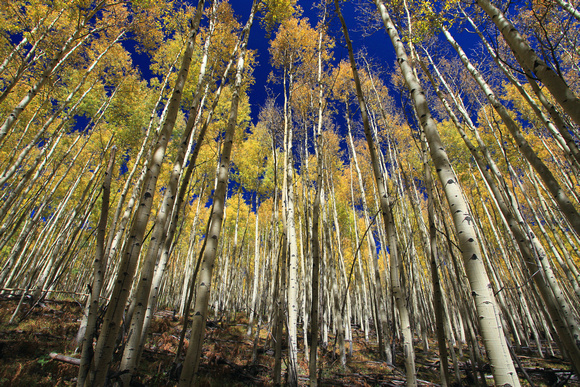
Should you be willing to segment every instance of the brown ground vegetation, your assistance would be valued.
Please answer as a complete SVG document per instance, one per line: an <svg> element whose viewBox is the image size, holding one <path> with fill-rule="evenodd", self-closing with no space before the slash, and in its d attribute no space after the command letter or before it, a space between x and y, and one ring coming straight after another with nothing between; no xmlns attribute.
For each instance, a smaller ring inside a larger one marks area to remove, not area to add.
<svg viewBox="0 0 580 387"><path fill-rule="evenodd" d="M15 300L1 299L0 304L0 386L74 386L78 370L76 365L52 359L49 353L57 353L75 357L73 341L77 331L81 314L81 305L73 301L47 301L28 312L29 306L25 307L22 312L26 317L9 326L8 322L17 304ZM273 352L268 345L268 332L262 328L258 342L246 335L247 323L246 317L239 314L235 318L214 320L208 324L198 384L202 386L272 386ZM393 367L380 360L374 338L365 343L363 333L355 329L352 346L354 354L348 358L346 366L342 366L331 337L328 347L319 349L319 368L320 386L400 386L405 384L402 358ZM172 313L161 312L156 315L140 366L139 373L134 379L134 385L159 386L171 386L176 384L176 367L173 363L179 340L181 322L173 318ZM576 376L571 375L569 363L555 357L542 359L529 353L522 353L517 355L535 386L580 385ZM422 343L416 345L418 379L423 386L436 385L439 380L438 357L436 343L431 342L426 352ZM465 358L460 361L462 385L474 385L470 368ZM307 362L300 356L301 384L307 385ZM484 366L488 385L492 383L489 369ZM530 385L521 373L522 385Z"/></svg>

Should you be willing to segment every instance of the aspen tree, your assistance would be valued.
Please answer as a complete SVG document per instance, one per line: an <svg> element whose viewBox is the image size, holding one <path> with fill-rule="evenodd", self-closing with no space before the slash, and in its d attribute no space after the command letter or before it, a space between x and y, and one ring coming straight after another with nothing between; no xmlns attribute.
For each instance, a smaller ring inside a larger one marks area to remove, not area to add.
<svg viewBox="0 0 580 387"><path fill-rule="evenodd" d="M576 266L573 260L572 254L577 253L577 249L573 252L574 247L570 248L565 242L560 235L560 233L567 234L561 229L561 225L553 210L549 207L547 202L544 197L539 197L542 207L545 213L545 217L549 219L548 225L552 232L552 234L556 240L561 252L564 256L565 260L561 265L563 271L570 271L573 277L573 288L579 300L580 298L580 294L578 291L580 288L580 270ZM538 190L541 183L538 182Z"/></svg>
<svg viewBox="0 0 580 387"><path fill-rule="evenodd" d="M140 340L140 351L142 351L144 346L148 328L153 316L153 311L156 306L158 293L165 268L171 255L171 250L175 245L174 240L178 239L174 236L178 221L192 175L197 166L197 159L202 146L205 140L206 133L214 112L219 101L225 85L227 84L226 79L229 76L234 57L233 55L225 69L218 88L215 93L214 101L202 126L197 137L196 145L188 160L189 165L180 182L180 187L174 204L169 222L169 226L164 227L166 235L164 244L159 251L160 258L154 273L148 298L146 313ZM195 120L191 119L186 124L186 133L190 125L197 126L199 120L202 116L199 114L202 102L200 102L198 112L195 116ZM193 138L189 141L187 149L191 149ZM192 118L194 109L192 108L190 112ZM237 53L238 46L233 50Z"/></svg>
<svg viewBox="0 0 580 387"><path fill-rule="evenodd" d="M574 331L569 328L577 329L572 320L570 309L561 293L556 282L550 279L554 277L549 266L548 257L543 247L535 236L528 230L523 229L521 225L525 224L516 204L512 204L509 199L514 195L502 194L494 179L485 166L491 165L490 171L494 171L497 180L502 181L497 174L495 165L486 152L482 153L487 156L484 161L475 146L470 142L459 121L447 104L428 71L424 68L425 72L430 78L438 94L470 152L475 159L484 179L494 195L495 201L507 223L522 254L530 274L536 272L538 266L542 267L545 275L534 275L533 278L541 293L553 322L560 337L567 337L562 342L575 364L575 359L578 349L574 342ZM472 126L468 117L465 113L464 119ZM480 149L485 149L485 144L480 143ZM535 266L534 262L539 262Z"/></svg>
<svg viewBox="0 0 580 387"><path fill-rule="evenodd" d="M157 180L167 145L175 124L183 90L191 62L195 43L204 4L204 0L200 0L195 14L191 22L190 31L177 80L172 92L167 115L161 126L159 135L144 181L144 190L141 196L141 201L134 218L130 233L130 239L124 249L113 294L105 315L102 330L98 340L90 370L85 382L87 386L101 385L105 383L106 375L112 356L126 301L129 295L130 287L135 272L145 230L149 217ZM82 375L78 375L80 380Z"/></svg>
<svg viewBox="0 0 580 387"><path fill-rule="evenodd" d="M173 366L176 366L178 359L180 359L181 354L184 345L186 332L189 321L189 313L194 295L194 292L196 288L196 281L204 254L207 241L207 238L205 238L200 249L198 257L196 261L195 266L193 273L189 279L189 287L187 293L184 309L183 316L184 316L183 320L182 329L179 342L178 347L176 351L176 355L173 362ZM211 217L210 217L205 228L206 236L211 221ZM200 199L201 202L201 196Z"/></svg>
<svg viewBox="0 0 580 387"><path fill-rule="evenodd" d="M39 19L34 27L23 36L21 40L10 52L5 58L0 65L0 76L2 74L8 65L17 54L23 55L20 51L26 47L30 40L28 35L31 37L35 36L38 30L42 27L44 23L52 13L54 11L55 11L53 7L47 7L45 15ZM64 6L57 15L52 21L49 25L47 31L51 29L61 16L64 12L66 8ZM30 53L36 51L36 46L32 46L28 51L30 52L26 56L23 62L27 62L30 58ZM45 32L41 34L41 37L36 39L38 41L42 41L44 37L48 34Z"/></svg>
<svg viewBox="0 0 580 387"><path fill-rule="evenodd" d="M324 193L322 187L322 159L317 164L317 173L316 188L312 211L312 239L311 243L312 255L312 276L311 283L312 291L311 316L311 326L310 331L311 339L311 343L309 359L309 380L310 386L318 386L317 367L317 357L319 329L319 310L320 304L319 299L320 283L320 248L319 227L320 209L321 197ZM321 141L321 136L317 140L318 153L322 151L320 149Z"/></svg>
<svg viewBox="0 0 580 387"><path fill-rule="evenodd" d="M44 168L53 161L53 155L64 136L64 130L61 130L62 123L55 132L55 136L50 139L48 144L45 145L32 162L29 162L30 166L20 179L16 186L12 185L12 188L8 194L3 197L4 204L0 210L0 220L2 224L0 231L5 237L0 244L0 249L8 240L7 236L11 235L11 232L7 232L13 224L12 219L20 212L25 213L17 202L20 197L20 202L29 194L43 175ZM87 125L87 128L94 124L94 126L98 125L103 117L116 93L118 89L117 87L109 98L105 100L95 115ZM54 163L54 170L53 174L55 174L65 159L69 156L83 136L79 134L65 152L61 155L59 160ZM86 138L72 159L76 161L91 137L92 131ZM63 181L75 163L69 164L67 170L58 181L50 196L53 196L58 186ZM52 183L50 176L41 184L45 185ZM0 285L2 282L3 274L0 274ZM15 232L17 227L12 227L12 232ZM34 203L33 199L30 203L30 206ZM48 205L45 201L43 205ZM77 110L73 107L73 111ZM70 117L69 113L66 117Z"/></svg>
<svg viewBox="0 0 580 387"><path fill-rule="evenodd" d="M84 15L79 14L79 19L75 30L58 50L50 62L43 71L40 77L27 93L8 115L0 127L0 145L21 114L49 80L51 76L58 68L62 66L68 56L69 56L84 42L104 27L89 28L89 31L83 37L82 33L89 23L106 4L106 0L101 0L92 8L88 9Z"/></svg>
<svg viewBox="0 0 580 387"><path fill-rule="evenodd" d="M55 212L55 216L51 218L48 224L49 226L45 236L39 244L35 255L39 256L36 272L40 271L32 295L33 306L43 299L46 294L45 289L49 288L55 277L57 271L58 262L62 263L70 249L71 243L67 248L63 248L67 240L74 241L89 214L91 209L95 202L98 192L97 180L101 176L100 171L104 165L100 164L94 171L75 205L71 210L67 211L67 204L72 201L73 195L78 187L81 186L83 174L81 173L76 179L73 185L69 188L65 196L59 204ZM47 242L53 237L53 244L48 247ZM85 171L90 166L91 159L85 165ZM111 144L111 140L105 149L105 153Z"/></svg>
<svg viewBox="0 0 580 387"><path fill-rule="evenodd" d="M145 322L146 316L150 320L152 315L146 311L153 306L149 304L149 298L152 287L155 266L163 249L168 236L168 224L176 202L178 185L185 157L193 130L200 108L200 104L207 65L208 51L216 21L215 17L217 8L217 2L213 5L210 25L203 52L194 99L186 125L168 182L166 185L161 206L158 210L146 255L143 261L139 282L132 302L134 306L128 333L129 338L124 350L120 367L122 371L129 371L122 376L123 384L128 384L137 367L146 333L149 322ZM163 258L169 255L163 254ZM159 276L157 282L161 281Z"/></svg>
<svg viewBox="0 0 580 387"><path fill-rule="evenodd" d="M157 253L160 257L151 281L151 288L148 294L147 308L143 316L143 325L141 329L140 342L137 348L137 354L133 356L134 360L140 358L149 326L157 300L160 285L173 245L174 235L186 192L193 172L197 165L197 159L210 122L223 90L233 62L233 55L225 69L221 79L220 85L215 93L214 100L203 125L199 132L196 145L188 160L189 165L180 182L181 185L175 199L168 224L163 227L164 237L164 242L160 244ZM184 137L191 132L191 137L188 142L185 137L181 143L183 152L183 146L187 145L187 150L191 149L194 134L191 130L198 126L201 117L200 112L208 90L207 85L205 87L204 95L199 102L200 88L198 84L198 91L195 95L184 132ZM174 164L173 175L178 174L175 170L181 162ZM164 202L167 193L176 189L174 186L171 190L165 190ZM205 77L200 74L198 82ZM179 161L183 153L177 155ZM209 39L205 42L207 49ZM170 180L177 183L174 177ZM183 307L179 310L184 312ZM199 212L198 208L196 219ZM180 344L184 341L180 340Z"/></svg>
<svg viewBox="0 0 580 387"><path fill-rule="evenodd" d="M30 238L34 235L33 230L37 230L40 224L39 220L45 212L45 209L50 205L52 200L56 195L58 190L61 185L69 175L74 163L69 164L67 169L56 182L52 181L64 158L57 163L53 172L40 186L36 196L38 199L38 207L32 216L32 221L25 226L18 239L14 244L0 274L0 287L7 287L15 270L20 269L19 262L26 250L25 246L34 239ZM22 195L26 195L41 174L37 172L32 181L24 180L30 184ZM85 141L72 159L77 159L88 142L91 136L86 136ZM64 157L68 156L77 144L81 137L80 135L71 145L68 150L64 153ZM36 201L32 200L29 206L25 206L23 210L24 216L31 210ZM42 169L49 157L46 157L40 168ZM47 191L43 197L39 195L46 190ZM86 169L87 163L82 170ZM17 191L21 184L15 189ZM47 153L50 157L51 152ZM52 188L49 187L52 183Z"/></svg>
<svg viewBox="0 0 580 387"><path fill-rule="evenodd" d="M47 143L37 155L33 162L29 162L28 169L22 176L15 188L9 192L9 196L0 210L0 221L4 218L13 203L13 201L22 191L25 187L33 182L35 178L40 176L42 171L37 168L41 165L45 165L49 155L54 152L63 136L68 122L76 113L79 106L91 91L96 82L95 81L83 94L65 116L61 118L59 125L55 128ZM10 170L6 171L2 179L3 184L16 171L22 168L22 165L26 156L30 150L36 148L38 143L42 138L46 131L58 116L61 111L54 114L44 123L43 127L35 137L33 142L29 143L21 152L18 159ZM34 175L32 182L30 179L35 171L38 172Z"/></svg>
<svg viewBox="0 0 580 387"><path fill-rule="evenodd" d="M337 282L342 282L338 279L342 278L345 291L344 296L342 296L340 288L338 292L339 300L339 310L341 321L341 328L344 332L344 338L343 336L340 350L343 364L346 365L346 342L349 343L348 357L352 356L352 332L350 320L352 320L351 297L348 287L348 280L345 265L345 259L343 251L343 246L339 220L336 205L336 199L332 201L332 213L335 230L336 242L338 253ZM330 187L329 190L332 194L332 197L336 198L337 196L334 182L330 173L328 177Z"/></svg>
<svg viewBox="0 0 580 387"><path fill-rule="evenodd" d="M288 311L289 369L289 385L297 385L297 358L298 348L297 344L298 294L298 257L295 212L296 202L294 188L295 181L293 149L294 128L292 103L296 79L300 73L311 66L312 58L315 54L315 41L309 37L315 31L307 25L307 21L290 18L282 23L271 46L271 53L275 67L281 67L283 71L282 81L284 93L283 115L284 123L284 153L283 164L284 168L283 193L283 220L286 226L288 242L288 293L287 297Z"/></svg>
<svg viewBox="0 0 580 387"><path fill-rule="evenodd" d="M46 19L50 14L52 7L50 7L45 17L39 20L38 24L28 33L31 35L34 42L32 46L21 61L19 66L8 85L6 85L0 96L0 104L2 104L9 95L12 90L17 84L24 74L27 69L42 57L42 53L39 53L38 46L43 43L45 39L54 26L66 10L66 7L63 7L47 28L37 37L35 37L36 33ZM28 36L24 36L20 43L19 43L5 59L0 66L0 75L2 74L15 55L21 51L29 42Z"/></svg>
<svg viewBox="0 0 580 387"><path fill-rule="evenodd" d="M397 244L399 243L395 234L395 216L391 209L390 222L393 226L386 229L389 240L388 246L391 258L399 256ZM385 123L389 121L386 116L386 112L378 92L367 61L367 66L369 79L376 98L376 102L378 106L379 113ZM389 141L389 136L387 133L387 144L389 155L389 164L395 166L399 165L396 154L396 145L393 141ZM396 181L394 186L398 188L398 193L399 197L403 197L402 186L400 175L400 168L394 168L391 179ZM375 138L379 139L377 119L374 110L369 110L369 122L374 134ZM403 293L403 291L396 288L401 287L402 290L401 281L397 278L400 276L396 273L391 272L391 282L394 295L396 291ZM382 174L387 177L386 167L387 163L382 152L378 152ZM414 282L413 279L417 277L415 268L417 268L413 259L408 265L412 268L409 271L411 278L410 282ZM411 298L416 301L411 302L411 307L417 304L415 287L411 286L411 296L405 296L405 299ZM422 329L422 333L424 345L428 346L427 333L426 329ZM386 187L387 195L392 196L391 189L387 182ZM412 239L410 242L404 241L404 245L411 244L411 248L415 248ZM400 257L396 260L400 261L401 273L403 273L402 266L402 261ZM400 317L403 321L410 319L401 314ZM402 221L408 225L408 218L405 216ZM423 320L418 326L425 325ZM397 233L402 234L404 239L404 233ZM391 264L391 270L394 268ZM428 313L422 313L426 316Z"/></svg>
<svg viewBox="0 0 580 387"><path fill-rule="evenodd" d="M558 103L577 125L580 125L580 100L570 88L565 81L536 54L527 41L501 11L490 0L476 0L480 7L486 12L498 29L510 47L519 63L525 71L531 71L533 75L545 85Z"/></svg>
<svg viewBox="0 0 580 387"><path fill-rule="evenodd" d="M163 99L164 93L175 65L179 58L178 54L171 64L162 84L159 91L158 97L151 112L148 125L141 143L139 151L135 157L134 165L127 174L126 180L117 202L117 206L111 222L111 231L107 240L106 245L105 256L112 260L116 256L118 243L123 234L130 217L134 203L139 195L146 172L150 154L146 155L151 149L154 144L150 140L154 123L157 118L157 110L161 105ZM122 210L128 193L132 183L134 184L133 191L126 208L126 212ZM133 179L144 157L146 156L142 171L136 183ZM167 110L167 105L161 116L161 121L163 121ZM123 212L123 216L121 218L121 212Z"/></svg>
<svg viewBox="0 0 580 387"><path fill-rule="evenodd" d="M580 151L564 122L562 118L551 103L547 100L534 79L528 76L529 83L532 89L542 104L548 112L553 123L548 118L514 75L512 71L503 63L495 51L471 18L467 14L461 7L462 14L478 35L489 53L492 57L497 65L508 78L513 85L514 85L546 127L562 147L564 151L571 161L580 165Z"/></svg>
<svg viewBox="0 0 580 387"><path fill-rule="evenodd" d="M192 384L199 365L207 315L213 269L222 225L224 208L229 175L231 153L238 114L238 108L243 79L247 49L247 43L256 10L257 1L253 1L250 15L240 38L240 47L237 60L235 80L225 138L219 163L219 170L216 179L217 186L214 193L211 220L206 237L207 242L200 268L199 279L199 284L196 297L190 345L188 349L183 370L179 382L179 386L188 386Z"/></svg>
<svg viewBox="0 0 580 387"><path fill-rule="evenodd" d="M106 229L109 209L110 187L117 147L112 147L109 162L102 186L103 194L101 214L98 227L97 244L93 266L94 266L93 280L89 297L85 334L82 340L82 347L81 360L79 368L89 369L93 347L93 341L97 320L98 308L107 265L107 257L105 255L105 245ZM78 372L87 373L84 370Z"/></svg>
<svg viewBox="0 0 580 387"><path fill-rule="evenodd" d="M443 28L442 30L446 38L458 53L461 60L482 89L489 101L505 123L516 142L520 151L526 158L543 180L553 196L556 200L563 214L568 220L575 231L580 235L580 216L569 197L556 180L552 173L543 161L538 156L524 136L516 123L511 117L507 110L498 99L493 91L476 68L471 63L462 49L459 45L453 38L447 29Z"/></svg>
<svg viewBox="0 0 580 387"><path fill-rule="evenodd" d="M578 20L580 21L580 11L573 7L575 6L569 2L565 0L556 0L557 3L564 9L572 15Z"/></svg>
<svg viewBox="0 0 580 387"><path fill-rule="evenodd" d="M373 293L372 298L374 303L372 307L375 313L375 327L377 331L377 336L380 354L384 354L386 361L391 365L393 361L393 356L390 347L390 343L385 341L390 337L387 331L388 324L386 311L381 306L381 301L382 287L378 270L376 252L376 241L371 231L366 237L369 253L369 258L372 263L373 270L375 274L374 281L371 281L373 288ZM366 199L366 194L355 148L351 131L349 114L347 117L347 127L349 139L349 144L352 151L352 160L354 164L359 184L359 188L364 212L363 216L365 224L367 230L371 228L370 217L368 213L369 209ZM348 114L350 113L348 105L345 101Z"/></svg>
<svg viewBox="0 0 580 387"><path fill-rule="evenodd" d="M367 287L365 277L365 273L362 262L362 256L360 252L360 245L358 233L358 228L356 224L357 219L355 207L354 191L352 173L352 162L350 166L351 177L349 186L350 186L351 201L352 205L353 222L354 224L352 228L354 232L356 251L353 259L357 261L358 274L360 281L360 294L361 292L358 308L360 313L359 318L362 319L361 323L361 327L364 331L365 337L365 341L368 341L368 311L369 313Z"/></svg>
<svg viewBox="0 0 580 387"><path fill-rule="evenodd" d="M24 159L28 153L39 141L45 134L48 129L58 116L61 114L84 84L95 68L100 61L119 40L124 35L124 31L115 38L115 39L90 65L81 79L74 88L37 133L33 139L20 153L16 161L9 169L5 170L0 178L0 185L3 185L16 171L21 166ZM86 95L93 90L91 85L83 94L79 100L71 110L74 112ZM64 125L60 125L59 128L61 131ZM68 117L72 116L69 112Z"/></svg>
<svg viewBox="0 0 580 387"><path fill-rule="evenodd" d="M429 166L428 151L425 139L421 138L421 152L424 171L426 189L428 197L427 206L429 230L429 242L426 249L429 254L429 258L434 295L433 300L433 308L435 312L437 340L438 340L439 356L441 363L440 369L442 386L447 386L451 381L448 368L447 347L447 343L444 324L445 324L445 309L443 303L443 291L439 271L440 260L439 251L437 244L437 232L435 214L434 186L430 164ZM420 137L424 137L423 131ZM453 353L453 347L449 350Z"/></svg>
<svg viewBox="0 0 580 387"><path fill-rule="evenodd" d="M275 284L272 311L273 326L274 352L274 358L273 377L275 384L281 384L282 380L282 346L284 322L284 310L286 303L286 297L285 286L286 288L287 257L288 245L286 235L285 223L283 220L283 230L281 234L282 240L276 263L276 273L274 279ZM281 194L284 195L284 190Z"/></svg>
<svg viewBox="0 0 580 387"><path fill-rule="evenodd" d="M316 81L318 89L318 96L317 103L318 111L316 129L314 134L315 148L315 153L317 158L316 171L316 181L314 198L312 208L312 224L310 232L311 238L310 244L312 261L311 272L311 312L310 310L311 324L310 334L311 340L309 358L309 378L310 386L318 386L318 380L317 372L319 329L319 312L320 301L319 297L320 287L320 245L319 230L320 208L321 199L324 194L323 185L323 165L322 150L323 140L322 136L323 114L326 104L322 82L323 70L323 41L327 12L326 4L323 3L322 18L319 28L317 51L317 77Z"/></svg>
<svg viewBox="0 0 580 387"><path fill-rule="evenodd" d="M259 273L260 255L260 244L259 221L258 193L256 191L255 202L255 226L254 233L255 231L254 240L254 267L252 285L252 294L250 308L249 312L250 316L248 324L248 328L247 335L251 337L253 332L254 326L254 319L257 314L257 302Z"/></svg>
<svg viewBox="0 0 580 387"><path fill-rule="evenodd" d="M43 300L52 285L59 270L58 266L63 264L80 230L85 223L96 201L99 190L95 183L100 174L97 170L93 177L86 186L76 206L67 213L65 204L58 207L54 219L49 222L46 227L49 231L41 243L36 243L35 252L29 259L31 272L26 279L26 291L22 293L21 299L9 322L13 323L22 305L22 301L31 287L36 285L32 295L32 306L24 316L20 318L20 322L27 317L36 305ZM67 193L65 200L67 203L82 179L78 176L73 187ZM40 271L41 272L36 280L34 285L34 275ZM67 248L62 248L69 239L70 241ZM61 259L57 258L62 255ZM45 243L49 241L53 243Z"/></svg>
<svg viewBox="0 0 580 387"><path fill-rule="evenodd" d="M561 255L553 241L559 242L560 238L555 228L550 221L547 221L548 217L548 207L541 191L542 185L538 178L534 174L530 166L531 170L526 174L535 189L537 199L540 203L539 207L542 211L542 218L540 219L538 211L533 211L533 215L540 230L551 250L553 255L561 269L564 273L573 292L576 296L576 301L580 301L580 287L574 275L574 270L571 270L564 261L562 255L570 257L564 245L563 248L563 254ZM548 233L542 222L542 220L550 227L552 234L548 234ZM530 198L525 194L526 203L533 204ZM535 206L537 209L537 204Z"/></svg>
<svg viewBox="0 0 580 387"><path fill-rule="evenodd" d="M392 211L392 205L387 193L386 188L385 176L381 170L377 153L369 124L369 120L367 114L367 108L362 92L361 84L355 62L352 44L348 35L346 24L340 10L338 0L335 0L335 8L341 22L343 32L349 52L350 62L355 84L359 104L373 169L376 185L379 192L380 204L381 211L383 216L384 226L388 236L391 262L390 273L391 284L393 293L399 313L400 323L403 336L403 353L405 361L407 380L408 385L417 385L415 367L413 341L406 300L400 282L399 273L400 257L398 256L396 234Z"/></svg>
<svg viewBox="0 0 580 387"><path fill-rule="evenodd" d="M453 217L466 271L477 310L480 329L491 365L496 384L503 385L519 386L519 382L501 325L499 317L499 310L491 290L491 286L482 261L483 257L475 233L472 216L469 212L459 183L452 169L438 133L436 125L430 114L424 94L420 85L414 75L402 42L385 6L383 0L374 0L381 18L397 54L397 60L413 101L427 140L432 160L435 166Z"/></svg>

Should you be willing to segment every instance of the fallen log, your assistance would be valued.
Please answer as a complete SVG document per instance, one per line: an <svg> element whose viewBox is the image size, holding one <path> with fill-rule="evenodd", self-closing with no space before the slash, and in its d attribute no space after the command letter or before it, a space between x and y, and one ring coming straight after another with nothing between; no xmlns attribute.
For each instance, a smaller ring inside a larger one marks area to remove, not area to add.
<svg viewBox="0 0 580 387"><path fill-rule="evenodd" d="M51 359L71 364L78 366L80 365L80 359L60 354L52 352L49 355Z"/></svg>

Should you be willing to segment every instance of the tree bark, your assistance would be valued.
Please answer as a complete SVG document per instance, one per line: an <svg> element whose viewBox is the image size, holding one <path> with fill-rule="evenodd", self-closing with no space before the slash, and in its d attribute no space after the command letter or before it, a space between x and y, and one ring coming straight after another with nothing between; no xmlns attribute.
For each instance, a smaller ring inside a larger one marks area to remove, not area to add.
<svg viewBox="0 0 580 387"><path fill-rule="evenodd" d="M109 162L102 187L102 206L100 219L98 227L97 242L97 247L95 252L93 282L91 290L85 334L82 343L82 348L77 385L83 386L89 369L93 351L93 339L95 336L98 309L102 287L107 265L107 256L105 256L105 239L109 208L110 187L117 147L112 147Z"/></svg>
<svg viewBox="0 0 580 387"><path fill-rule="evenodd" d="M515 27L495 5L488 0L476 0L480 6L488 15L499 30L513 52L516 58L524 70L529 70L546 86L554 98L577 125L580 125L580 100L561 77L543 61L534 51L526 40Z"/></svg>
<svg viewBox="0 0 580 387"><path fill-rule="evenodd" d="M427 140L431 156L443 188L452 215L464 261L466 271L477 310L480 329L491 365L496 385L520 386L500 321L499 310L492 292L489 279L486 273L480 248L475 233L472 216L469 211L461 188L453 170L438 133L436 125L429 111L423 90L414 75L402 42L382 0L374 0L386 30L396 51L397 60L408 88Z"/></svg>
<svg viewBox="0 0 580 387"><path fill-rule="evenodd" d="M179 108L183 90L191 62L197 33L202 14L204 1L200 0L193 21L180 68L169 104L167 116L162 124L160 132L144 182L144 190L131 228L129 241L125 245L112 297L106 312L101 333L98 341L89 376L86 380L85 386L99 386L105 383L107 371L111 361L126 302L129 296L130 288L137 266L137 261L140 253L147 224L149 217L158 178L168 142L172 133Z"/></svg>
<svg viewBox="0 0 580 387"><path fill-rule="evenodd" d="M199 283L196 298L190 344L185 360L185 366L180 377L179 386L182 387L191 385L199 365L207 315L213 269L221 230L229 175L231 154L235 130L237 125L238 109L245 65L245 60L249 35L256 9L256 1L254 1L248 21L243 31L243 35L238 58L231 105L218 173L216 177L217 186L214 193L210 227L206 236L207 241L203 259L200 266Z"/></svg>
<svg viewBox="0 0 580 387"><path fill-rule="evenodd" d="M383 217L385 230L388 236L388 240L390 256L390 272L391 286L398 310L399 310L400 325L403 336L403 354L405 359L405 363L407 379L407 385L412 386L417 385L415 366L415 358L413 344L413 340L404 290L400 283L400 275L399 270L400 260L397 249L397 240L392 211L392 204L386 189L385 178L379 164L379 160L372 135L367 114L367 107L365 103L356 65L351 41L350 41L345 21L340 11L338 0L335 0L335 8L341 22L343 31L349 52L350 63L353 75L365 133L376 183L379 194L380 206Z"/></svg>

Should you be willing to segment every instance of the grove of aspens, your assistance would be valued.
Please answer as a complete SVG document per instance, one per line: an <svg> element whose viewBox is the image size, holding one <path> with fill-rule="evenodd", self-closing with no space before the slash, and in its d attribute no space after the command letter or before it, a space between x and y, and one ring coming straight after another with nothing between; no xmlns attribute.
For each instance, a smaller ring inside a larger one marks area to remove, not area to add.
<svg viewBox="0 0 580 387"><path fill-rule="evenodd" d="M17 385L21 373L44 369L48 361L65 365L72 376L26 382L41 385L115 386L320 385L555 386L580 384L580 2L576 0L157 0L4 0L0 2L0 366L0 385ZM57 338L67 346L50 355L31 350L31 367L10 359L26 336L36 343ZM40 333L51 316L64 313L65 304L72 329ZM217 365L240 375L241 382L221 380ZM176 344L163 349L153 341L162 337ZM550 360L559 365L557 372L537 365ZM544 381L536 374L542 367L553 379ZM258 34L268 47L252 46Z"/></svg>

